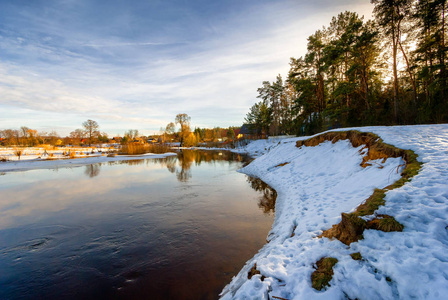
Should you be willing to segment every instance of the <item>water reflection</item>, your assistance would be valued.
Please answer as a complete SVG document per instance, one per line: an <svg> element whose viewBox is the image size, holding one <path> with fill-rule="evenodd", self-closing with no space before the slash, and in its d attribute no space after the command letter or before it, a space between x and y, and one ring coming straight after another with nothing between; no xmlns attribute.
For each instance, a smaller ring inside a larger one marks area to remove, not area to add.
<svg viewBox="0 0 448 300"><path fill-rule="evenodd" d="M85 175L86 175L91 178L98 176L100 172L101 168L101 163L97 163L99 164L93 164L85 166L85 172L84 170Z"/></svg>
<svg viewBox="0 0 448 300"><path fill-rule="evenodd" d="M176 169L176 173L177 179L181 182L186 182L192 177L191 172L191 167L193 163L197 166L201 166L201 163L222 162L227 162L229 163L237 161L237 162L241 162L247 159L247 156L230 152L231 151L207 151L187 150L183 150L179 152L177 158L179 162L180 169ZM166 167L173 168L173 166Z"/></svg>
<svg viewBox="0 0 448 300"><path fill-rule="evenodd" d="M274 213L275 211L275 204L277 196L277 192L260 179L253 177L248 176L247 175L246 180L250 185L253 189L261 193L263 195L259 198L259 202L258 205L263 211L263 212L268 214L270 213Z"/></svg>

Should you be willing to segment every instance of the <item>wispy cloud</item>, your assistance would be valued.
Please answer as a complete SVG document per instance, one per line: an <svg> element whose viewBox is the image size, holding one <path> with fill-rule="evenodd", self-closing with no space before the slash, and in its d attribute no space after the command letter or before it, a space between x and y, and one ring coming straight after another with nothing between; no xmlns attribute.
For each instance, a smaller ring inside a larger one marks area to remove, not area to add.
<svg viewBox="0 0 448 300"><path fill-rule="evenodd" d="M175 45L179 45L187 43L185 42L175 42L171 43L153 42L137 42L133 43L120 43L104 44L88 43L83 45L83 46L96 48L111 47L125 47L144 46L160 46Z"/></svg>

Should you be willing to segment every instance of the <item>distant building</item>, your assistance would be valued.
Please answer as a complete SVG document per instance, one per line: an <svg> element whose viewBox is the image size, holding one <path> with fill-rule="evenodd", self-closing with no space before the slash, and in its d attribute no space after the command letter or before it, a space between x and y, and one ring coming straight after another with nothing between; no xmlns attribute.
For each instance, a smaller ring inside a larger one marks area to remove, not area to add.
<svg viewBox="0 0 448 300"><path fill-rule="evenodd" d="M268 136L260 130L261 129L255 127L255 125L251 124L243 124L237 136L238 136L238 139L244 138L245 139L250 139L265 138Z"/></svg>

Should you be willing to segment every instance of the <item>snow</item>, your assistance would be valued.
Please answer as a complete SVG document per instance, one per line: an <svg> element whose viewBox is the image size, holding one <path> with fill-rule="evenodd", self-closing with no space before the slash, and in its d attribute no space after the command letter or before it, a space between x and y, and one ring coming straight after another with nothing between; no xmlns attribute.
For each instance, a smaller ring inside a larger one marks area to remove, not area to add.
<svg viewBox="0 0 448 300"><path fill-rule="evenodd" d="M14 156L10 150L4 150L0 152L0 156L6 157L9 160L5 162L0 162L0 173L19 171L24 171L36 169L54 169L64 167L75 167L98 163L117 161L131 160L163 158L169 156L178 155L175 153L155 154L149 153L141 155L117 155L112 157L96 152L87 156L79 156L76 158L70 159L63 156L57 153L52 157L45 156L45 158L39 153L34 153L29 150L29 152L18 160L17 156Z"/></svg>
<svg viewBox="0 0 448 300"><path fill-rule="evenodd" d="M400 178L402 158L390 158L385 162L378 161L365 169L360 166L362 155L347 141L340 141L334 144L325 142L315 147L295 147L295 141L309 137L275 140L262 140L253 142L237 151L252 154L258 158L239 172L260 178L277 191L276 216L266 244L242 269L224 289L221 295L223 299L306 299L447 299L448 289L448 124L434 125L347 128L341 130L354 129L377 134L387 143L403 149L411 149L419 155L419 161L424 163L420 173L402 187L386 193L386 206L381 206L377 213L390 215L405 226L404 231L387 233L375 230L365 230L364 239L347 246L339 241L318 237L322 232L340 221L340 213L352 211L373 193L374 188L384 188ZM316 262L327 255L338 259L330 285L326 290L317 291L312 288L310 278ZM249 280L247 274L255 263L262 275L255 275ZM360 252L364 260L355 261L348 254Z"/></svg>

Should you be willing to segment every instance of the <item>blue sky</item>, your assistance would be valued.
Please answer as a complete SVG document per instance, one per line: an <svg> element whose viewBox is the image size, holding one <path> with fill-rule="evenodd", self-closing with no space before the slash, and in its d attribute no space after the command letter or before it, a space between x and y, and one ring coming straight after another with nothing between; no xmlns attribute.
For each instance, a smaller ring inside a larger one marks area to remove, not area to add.
<svg viewBox="0 0 448 300"><path fill-rule="evenodd" d="M0 129L28 127L42 131L55 130L63 136L80 127L82 122L88 119L97 120L101 130L111 135L123 134L127 129L137 129L146 135L156 132L174 119L177 113L186 113L192 117L192 127L237 126L241 125L248 110L256 101L257 89L264 80L274 81L278 73L285 77L289 68L289 58L303 56L306 51L306 38L320 28L328 25L332 16L349 9L369 18L373 7L368 0L347 0L337 1L325 0L305 1L227 0L215 1L193 0L156 1L152 0L106 0L27 0L0 0Z"/></svg>

